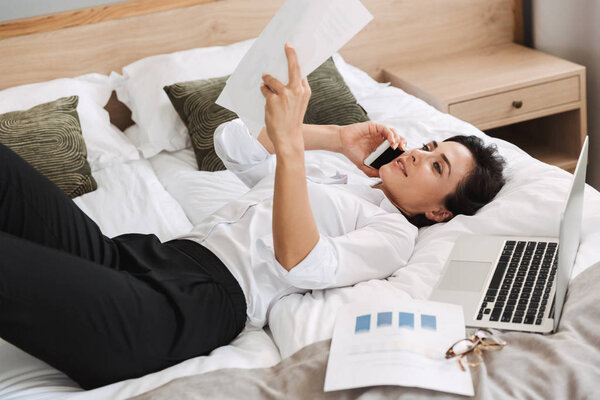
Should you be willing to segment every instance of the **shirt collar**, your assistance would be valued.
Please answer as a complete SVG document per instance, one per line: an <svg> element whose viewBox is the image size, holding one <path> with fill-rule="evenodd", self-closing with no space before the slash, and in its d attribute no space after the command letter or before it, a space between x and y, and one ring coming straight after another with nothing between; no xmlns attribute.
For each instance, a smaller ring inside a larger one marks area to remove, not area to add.
<svg viewBox="0 0 600 400"><path fill-rule="evenodd" d="M343 174L338 171L332 176L327 176L319 167L312 165L307 165L307 171L308 179L316 183L333 184L353 184L368 185L372 190L376 190L381 197L381 199L378 206L387 212L394 213L401 213L391 201L390 201L382 190L372 188L373 185L380 182L380 178L373 178L360 174Z"/></svg>
<svg viewBox="0 0 600 400"><path fill-rule="evenodd" d="M380 178L372 178L365 176L361 176L349 174L348 179L348 184L358 184L369 185L370 189L376 191L381 197L381 199L378 206L387 212L394 213L401 213L393 203L388 199L383 190L379 189L372 188L372 186L382 181Z"/></svg>

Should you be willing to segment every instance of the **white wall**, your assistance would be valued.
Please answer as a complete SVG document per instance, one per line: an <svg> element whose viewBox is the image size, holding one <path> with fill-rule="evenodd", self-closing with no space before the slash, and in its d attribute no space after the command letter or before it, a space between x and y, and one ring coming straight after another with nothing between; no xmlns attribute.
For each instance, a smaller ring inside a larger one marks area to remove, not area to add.
<svg viewBox="0 0 600 400"><path fill-rule="evenodd" d="M590 150L587 182L600 191L600 0L532 0L532 31L534 47L540 50L586 66L588 129L590 140Z"/></svg>
<svg viewBox="0 0 600 400"><path fill-rule="evenodd" d="M0 21L5 21L30 17L84 8L113 3L121 2L125 0L0 0Z"/></svg>

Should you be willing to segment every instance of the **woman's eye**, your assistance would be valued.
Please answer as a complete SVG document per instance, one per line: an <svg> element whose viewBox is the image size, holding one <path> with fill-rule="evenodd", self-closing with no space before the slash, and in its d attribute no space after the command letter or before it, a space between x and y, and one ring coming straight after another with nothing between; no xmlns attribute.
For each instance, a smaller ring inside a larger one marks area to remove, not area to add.
<svg viewBox="0 0 600 400"><path fill-rule="evenodd" d="M429 149L427 144L423 144L422 146L422 150L427 151L429 151Z"/></svg>
<svg viewBox="0 0 600 400"><path fill-rule="evenodd" d="M441 175L441 173L442 173L440 164L438 162L434 162L433 165L435 170Z"/></svg>

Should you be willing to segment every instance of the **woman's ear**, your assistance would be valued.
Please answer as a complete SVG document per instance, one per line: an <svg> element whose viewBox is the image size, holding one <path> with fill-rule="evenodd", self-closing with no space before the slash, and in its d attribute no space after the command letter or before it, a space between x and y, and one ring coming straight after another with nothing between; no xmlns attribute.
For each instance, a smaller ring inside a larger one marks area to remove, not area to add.
<svg viewBox="0 0 600 400"><path fill-rule="evenodd" d="M436 223L449 221L449 220L453 218L453 213L448 210L444 207L430 211L428 211L424 213L427 219L431 220L436 222Z"/></svg>

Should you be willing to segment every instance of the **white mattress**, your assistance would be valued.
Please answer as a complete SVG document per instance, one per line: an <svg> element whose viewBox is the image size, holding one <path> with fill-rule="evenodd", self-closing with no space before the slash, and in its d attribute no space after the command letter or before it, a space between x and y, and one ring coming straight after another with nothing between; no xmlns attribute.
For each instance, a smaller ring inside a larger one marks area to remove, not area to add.
<svg viewBox="0 0 600 400"><path fill-rule="evenodd" d="M496 144L509 163L509 181L494 201L472 217L457 216L451 222L421 229L414 252L407 266L400 269L389 279L364 282L351 287L289 295L279 300L270 313L269 324L273 339L263 330L245 331L231 344L218 349L208 356L195 358L160 372L83 393L64 375L5 342L0 341L0 399L75 398L118 399L133 396L152 389L176 377L227 367L253 368L270 366L304 346L319 340L331 337L336 309L342 304L372 297L427 298L440 275L442 267L456 237L462 233L557 235L559 218L570 182L570 175L560 169L538 162L511 144L488 137L472 126L440 112L398 89L376 83L361 71L347 65L337 56L335 62L358 101L367 111L371 119L393 126L407 138L410 146L417 146L431 139L441 140L455 134L474 134ZM230 172L224 171L214 173L197 171L193 151L189 148L173 153L161 153L151 158L119 165L94 173L100 189L76 200L77 204L96 221L108 236L135 231L157 234L164 241L190 229L193 224L245 191L246 187ZM582 242L576 262L574 276L600 259L600 250L594 244L600 242L600 193L589 187L586 192ZM355 167L342 156L321 151L307 153L307 162L318 163L323 169L333 171Z"/></svg>

